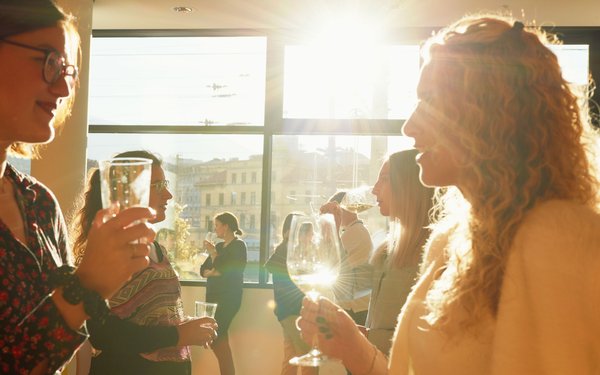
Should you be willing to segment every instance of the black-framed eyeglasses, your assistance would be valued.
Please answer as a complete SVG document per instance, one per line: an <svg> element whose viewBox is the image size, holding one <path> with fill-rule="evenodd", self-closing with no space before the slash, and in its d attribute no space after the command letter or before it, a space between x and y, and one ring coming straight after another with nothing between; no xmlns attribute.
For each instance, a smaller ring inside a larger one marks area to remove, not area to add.
<svg viewBox="0 0 600 375"><path fill-rule="evenodd" d="M160 180L150 184L151 187L155 188L158 192L162 192L163 190L168 189L170 184L169 180Z"/></svg>
<svg viewBox="0 0 600 375"><path fill-rule="evenodd" d="M55 50L36 47L6 39L0 39L1 42L24 48L45 53L45 59L42 72L44 80L47 84L52 84L56 82L61 78L65 76L69 76L73 78L71 84L73 86L76 80L78 74L78 70L77 66L65 64L66 58Z"/></svg>

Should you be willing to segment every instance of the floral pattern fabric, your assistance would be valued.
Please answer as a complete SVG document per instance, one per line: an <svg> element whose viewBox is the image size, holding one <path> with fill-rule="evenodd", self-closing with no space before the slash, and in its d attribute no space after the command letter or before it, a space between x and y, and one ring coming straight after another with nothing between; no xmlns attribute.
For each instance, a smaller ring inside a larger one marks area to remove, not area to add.
<svg viewBox="0 0 600 375"><path fill-rule="evenodd" d="M0 219L0 321L0 373L27 374L41 362L48 360L47 374L53 374L66 363L88 335L69 328L50 297L52 290L48 282L49 275L60 266L70 261L69 257L66 225L55 197L47 188L33 178L18 172L8 164L5 176L13 184L16 198L25 225L26 245L16 239L6 225Z"/></svg>

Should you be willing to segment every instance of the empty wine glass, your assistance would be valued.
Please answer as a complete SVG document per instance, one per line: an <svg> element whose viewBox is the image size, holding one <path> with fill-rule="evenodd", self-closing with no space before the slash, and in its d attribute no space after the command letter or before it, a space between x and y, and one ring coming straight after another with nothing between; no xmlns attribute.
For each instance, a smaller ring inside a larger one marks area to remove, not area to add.
<svg viewBox="0 0 600 375"><path fill-rule="evenodd" d="M287 261L287 267L291 279L311 300L316 301L323 291L332 287L338 277L340 269L340 248L335 221L333 215L329 214L319 215L297 215L292 219L288 244ZM307 354L292 358L288 363L298 366L317 367L329 359L318 350L318 339L315 335L312 348Z"/></svg>
<svg viewBox="0 0 600 375"><path fill-rule="evenodd" d="M219 242L219 239L216 233L214 232L210 231L206 233L205 238L205 242L203 248L206 253L208 251L208 247L206 245L206 241L214 246Z"/></svg>
<svg viewBox="0 0 600 375"><path fill-rule="evenodd" d="M363 185L359 187L347 190L344 196L340 202L340 206L344 209L355 213L359 213L364 211L377 205L377 199L373 193L372 195L372 186Z"/></svg>

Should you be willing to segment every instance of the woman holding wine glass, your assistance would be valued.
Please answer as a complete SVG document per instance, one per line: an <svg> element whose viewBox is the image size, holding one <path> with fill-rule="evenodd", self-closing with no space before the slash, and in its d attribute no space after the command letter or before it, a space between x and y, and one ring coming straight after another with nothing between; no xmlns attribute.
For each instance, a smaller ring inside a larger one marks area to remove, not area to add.
<svg viewBox="0 0 600 375"><path fill-rule="evenodd" d="M110 210L103 210L95 217L88 238L88 251L77 268L72 267L72 256L65 220L55 196L47 187L31 176L21 172L10 163L8 157L31 158L39 157L40 145L52 142L64 119L68 117L78 83L79 37L75 19L50 0L1 0L0 5L0 277L2 284L0 291L0 372L14 374L53 374L63 367L86 339L84 322L92 316L103 319L109 310L104 299L109 298L136 272L147 266L149 247L141 239L153 241L155 233L147 224L137 221L155 218L150 208L137 207L124 210L104 223L103 218ZM56 173L77 173L57 164Z"/></svg>
<svg viewBox="0 0 600 375"><path fill-rule="evenodd" d="M417 150L412 149L393 153L382 164L377 180L372 189L381 215L389 218L388 240L376 249L370 261L373 268L372 283L373 288L368 307L368 314L365 325L367 338L384 354L388 356L398 315L415 281L422 253L422 249L429 234L429 217L433 202L434 189L423 186L419 180L419 168L415 161Z"/></svg>
<svg viewBox="0 0 600 375"><path fill-rule="evenodd" d="M600 215L596 151L598 139L591 126L592 116L580 107L589 91L573 88L564 78L557 57L548 46L558 41L539 27L528 26L507 16L484 14L465 17L434 35L423 47L423 64L417 89L418 105L403 127L404 134L414 138L421 180L424 185L448 188L437 207L442 215L433 225L418 280L400 314L388 362L351 324L351 319L326 299L317 304L305 299L300 324L304 335L319 334L318 325L325 326L331 338L326 349L344 358L344 363L357 373L374 375L393 374L597 374L600 349L597 300L600 293Z"/></svg>
<svg viewBox="0 0 600 375"><path fill-rule="evenodd" d="M245 242L239 238L243 233L239 226L237 217L229 211L215 215L214 222L214 228L216 235L224 241L216 244L205 240L204 244L210 255L201 266L200 271L201 276L207 279L206 294L206 302L217 303L217 308L215 316L218 326L218 338L211 344L218 361L221 375L235 375L235 369L228 334L229 326L240 308L243 290L243 274L247 261L247 252Z"/></svg>
<svg viewBox="0 0 600 375"><path fill-rule="evenodd" d="M90 319L87 324L94 353L90 366L90 374L131 374L135 373L153 375L171 374L176 375L187 375L191 373L191 350L189 345L208 346L216 335L216 325L214 320L209 318L194 319L184 316L179 280L165 248L157 240L150 244L149 265L134 275L110 300L111 313L106 319ZM73 223L74 251L76 262L83 258L88 250L87 236L92 226L92 221L98 210L102 207L100 173L96 167L90 170L88 183L81 206ZM149 204L156 212L156 217L150 223L157 223L165 221L167 204L174 197L169 190L161 160L153 153L143 150L122 152L114 156L124 158L144 158L152 161L149 197Z"/></svg>

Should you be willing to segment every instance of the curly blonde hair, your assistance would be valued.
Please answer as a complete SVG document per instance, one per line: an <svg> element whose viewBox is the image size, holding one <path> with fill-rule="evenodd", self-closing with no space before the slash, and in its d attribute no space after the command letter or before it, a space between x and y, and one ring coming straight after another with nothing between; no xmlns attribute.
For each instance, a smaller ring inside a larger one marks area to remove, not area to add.
<svg viewBox="0 0 600 375"><path fill-rule="evenodd" d="M437 226L447 228L450 222L455 223L456 230L447 249L448 265L440 281L435 283L426 300L432 312L427 318L434 326L447 327L450 317L449 311L458 306L467 311L468 317L458 323L464 328L471 327L486 314L496 315L504 273L512 242L525 215L538 203L553 199L566 199L589 205L597 205L597 182L587 150L586 135L590 127L578 104L578 99L564 79L556 56L545 44L557 44L556 38L537 28L527 27L513 19L494 15L466 17L438 33L426 43L422 76L443 100L430 108L430 114L444 127L443 134L460 144L468 155L461 161L461 169L470 175L461 188L469 199L461 205L467 209L457 213L446 207L444 218ZM440 199L441 204L456 204L456 189L450 189L453 199Z"/></svg>

